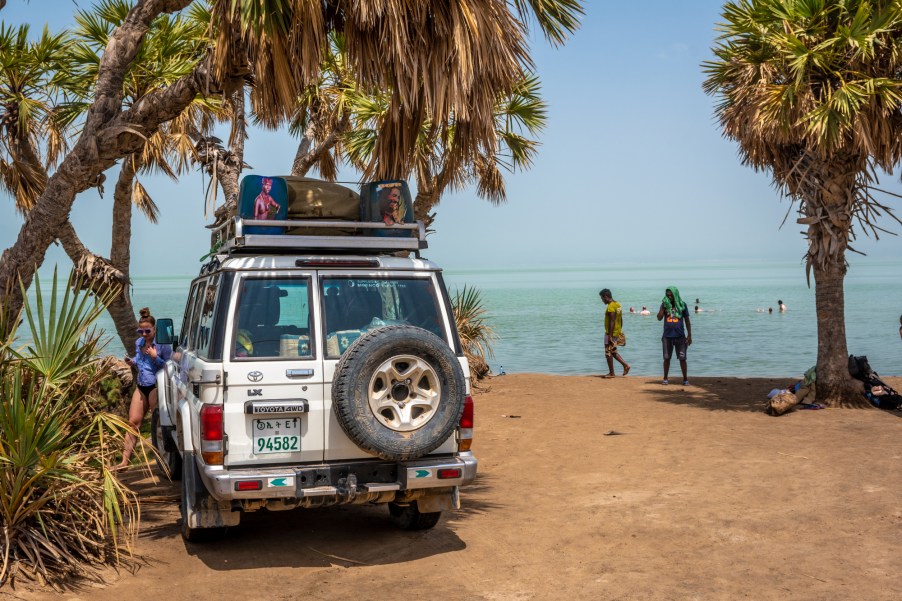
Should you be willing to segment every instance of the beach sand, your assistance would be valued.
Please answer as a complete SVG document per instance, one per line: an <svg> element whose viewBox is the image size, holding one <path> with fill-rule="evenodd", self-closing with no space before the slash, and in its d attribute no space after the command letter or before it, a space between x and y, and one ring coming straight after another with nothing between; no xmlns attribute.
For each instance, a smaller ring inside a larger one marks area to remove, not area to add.
<svg viewBox="0 0 902 601"><path fill-rule="evenodd" d="M147 561L135 573L106 571L107 586L89 586L64 594L61 598L102 600L275 599L425 599L507 601L556 599L835 600L896 600L902 598L902 418L902 414L871 410L801 410L776 418L762 412L767 392L790 382L775 379L695 378L689 388L645 377L615 378L518 374L494 378L475 395L477 424L474 450L480 460L478 481L462 492L462 510L445 515L435 530L406 534L389 525L384 508L350 506L316 510L248 514L225 541L205 546L183 544L177 529L178 511L175 502L146 504L138 550ZM143 495L176 495L177 487L166 482L155 486L138 472L129 475ZM60 599L60 595L18 589L14 594L25 599ZM892 386L902 390L902 378L885 378Z"/></svg>

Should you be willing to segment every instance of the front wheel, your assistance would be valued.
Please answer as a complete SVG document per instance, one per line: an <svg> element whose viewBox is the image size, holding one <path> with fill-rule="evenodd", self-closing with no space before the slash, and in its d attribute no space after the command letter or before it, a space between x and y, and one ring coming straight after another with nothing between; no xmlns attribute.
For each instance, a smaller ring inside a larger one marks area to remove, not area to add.
<svg viewBox="0 0 902 601"><path fill-rule="evenodd" d="M399 528L410 531L425 530L431 529L439 522L442 512L420 512L416 502L412 502L406 505L402 505L395 503L389 503L390 518L393 524Z"/></svg>

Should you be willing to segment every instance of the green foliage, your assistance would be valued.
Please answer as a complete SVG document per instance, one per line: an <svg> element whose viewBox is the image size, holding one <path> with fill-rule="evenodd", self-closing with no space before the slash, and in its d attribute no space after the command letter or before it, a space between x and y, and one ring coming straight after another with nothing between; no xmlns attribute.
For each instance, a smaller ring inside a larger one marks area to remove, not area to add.
<svg viewBox="0 0 902 601"><path fill-rule="evenodd" d="M483 378L489 371L486 357L493 357L492 343L498 338L493 329L486 321L487 312L480 292L477 288L464 286L463 290L456 290L451 300L452 308L459 336L463 350L469 362L471 381Z"/></svg>
<svg viewBox="0 0 902 601"><path fill-rule="evenodd" d="M898 157L896 138L887 124L902 105L902 81L898 76L902 47L902 2L886 0L741 0L725 3L719 41L713 50L716 59L702 63L707 76L703 89L720 99L716 109L727 135L738 140L751 165L767 168L773 151L766 147L778 144L801 144L824 157L855 146L863 150L881 167L892 170Z"/></svg>
<svg viewBox="0 0 902 601"><path fill-rule="evenodd" d="M36 340L24 352L12 350L12 344L0 347L0 521L4 525L0 544L0 584L20 576L57 585L67 576L93 574L92 567L102 563L118 563L129 546L139 522L136 498L106 467L120 447L128 425L125 420L97 410L96 383L107 374L98 369L97 354L101 346L92 325L110 294L89 298L86 292L73 292L71 277L61 299L57 293L57 278L54 272L50 304L46 307L39 280L35 279L36 307L26 309L26 318ZM4 315L1 319L17 321L18 316Z"/></svg>
<svg viewBox="0 0 902 601"><path fill-rule="evenodd" d="M29 40L29 28L26 24L16 28L0 23L0 186L15 197L17 209L24 213L31 208L46 184L45 170L56 163L66 149L66 141L58 124L53 117L54 108L68 69L69 40L65 34L52 34L45 28L37 39ZM40 140L46 140L43 156L39 156Z"/></svg>

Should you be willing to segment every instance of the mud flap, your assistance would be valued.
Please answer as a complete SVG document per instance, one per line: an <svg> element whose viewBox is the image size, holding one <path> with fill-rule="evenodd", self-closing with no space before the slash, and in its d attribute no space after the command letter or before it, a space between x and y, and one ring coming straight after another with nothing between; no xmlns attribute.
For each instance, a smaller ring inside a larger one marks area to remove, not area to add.
<svg viewBox="0 0 902 601"><path fill-rule="evenodd" d="M422 513L431 513L460 508L459 491L459 487L455 486L448 494L428 495L417 499L417 509Z"/></svg>
<svg viewBox="0 0 902 601"><path fill-rule="evenodd" d="M218 501L208 493L200 478L193 453L184 453L185 467L183 477L182 493L186 498L182 499L183 516L189 529L197 529L220 528L224 527L237 526L240 522L241 515L239 511L231 511L230 503Z"/></svg>

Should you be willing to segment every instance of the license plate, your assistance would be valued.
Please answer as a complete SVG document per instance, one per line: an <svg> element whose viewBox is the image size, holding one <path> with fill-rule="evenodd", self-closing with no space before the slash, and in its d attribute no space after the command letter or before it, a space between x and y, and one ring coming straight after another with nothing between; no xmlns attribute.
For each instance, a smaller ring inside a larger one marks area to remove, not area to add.
<svg viewBox="0 0 902 601"><path fill-rule="evenodd" d="M282 453L300 452L300 417L287 417L285 418L263 419L255 419L252 424L253 432L253 442L255 454Z"/></svg>

